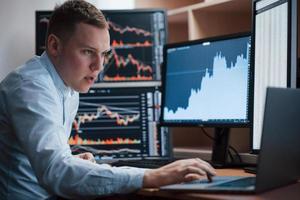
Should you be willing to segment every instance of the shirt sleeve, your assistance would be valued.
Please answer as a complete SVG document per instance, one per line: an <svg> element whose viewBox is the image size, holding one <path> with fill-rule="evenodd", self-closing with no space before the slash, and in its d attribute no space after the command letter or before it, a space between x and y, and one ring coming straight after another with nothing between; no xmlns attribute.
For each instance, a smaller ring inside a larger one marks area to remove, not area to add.
<svg viewBox="0 0 300 200"><path fill-rule="evenodd" d="M142 187L143 176L146 169L123 167L122 168L114 167L104 164L103 165L95 164L89 161L80 159L72 156L67 137L64 128L60 119L62 119L61 113L62 105L54 87L52 89L51 84L46 84L41 81L23 80L17 80L20 81L17 87L11 90L7 99L13 99L8 106L11 120L14 125L14 130L20 144L27 156L41 186L45 188L50 193L58 195L67 198L95 197L105 195L131 192Z"/></svg>

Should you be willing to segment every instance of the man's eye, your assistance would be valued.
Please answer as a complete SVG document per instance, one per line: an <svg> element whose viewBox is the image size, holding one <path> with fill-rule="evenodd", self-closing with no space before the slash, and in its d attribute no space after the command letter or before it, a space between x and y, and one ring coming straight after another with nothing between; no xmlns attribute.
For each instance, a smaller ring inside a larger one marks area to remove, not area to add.
<svg viewBox="0 0 300 200"><path fill-rule="evenodd" d="M106 51L108 52L103 52L102 55L103 57L108 58L112 55L112 51Z"/></svg>
<svg viewBox="0 0 300 200"><path fill-rule="evenodd" d="M83 52L84 54L89 55L93 54L93 51L89 50L84 50Z"/></svg>

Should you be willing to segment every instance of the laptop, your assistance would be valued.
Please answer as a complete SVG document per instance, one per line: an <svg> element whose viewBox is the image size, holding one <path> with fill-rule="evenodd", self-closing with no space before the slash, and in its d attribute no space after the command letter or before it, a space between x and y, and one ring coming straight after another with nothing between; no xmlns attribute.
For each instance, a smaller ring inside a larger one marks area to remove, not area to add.
<svg viewBox="0 0 300 200"><path fill-rule="evenodd" d="M300 125L299 121L300 117L300 89L274 88L268 88L267 91L265 105L263 126L261 148L258 160L257 173L256 177L226 176L219 176L213 177L213 181L210 183L206 180L201 180L187 183L170 185L161 187L160 190L177 191L210 192L220 192L224 193L228 192L233 193L259 193L274 188L297 182L299 178L300 160Z"/></svg>

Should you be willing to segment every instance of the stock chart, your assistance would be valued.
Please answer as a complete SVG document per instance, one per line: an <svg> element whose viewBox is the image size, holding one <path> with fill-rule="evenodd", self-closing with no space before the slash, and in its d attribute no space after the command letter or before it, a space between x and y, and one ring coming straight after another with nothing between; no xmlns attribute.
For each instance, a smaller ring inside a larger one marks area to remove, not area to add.
<svg viewBox="0 0 300 200"><path fill-rule="evenodd" d="M106 62L105 71L102 76L102 80L107 81L137 81L160 80L160 66L162 62L162 49L166 39L165 17L163 12L141 12L127 11L129 12L104 11L110 28L111 42L111 46L113 50L110 59Z"/></svg>
<svg viewBox="0 0 300 200"><path fill-rule="evenodd" d="M165 97L166 104L164 108L164 118L171 120L200 120L204 121L211 120L235 120L247 118L248 108L249 74L249 53L250 45L249 37L245 37L226 41L206 42L192 46L184 46L168 50L167 68Z"/></svg>
<svg viewBox="0 0 300 200"><path fill-rule="evenodd" d="M160 94L158 90L154 88L92 88L88 93L80 95L80 103L77 115L73 123L73 127L69 143L71 145L80 146L94 153L112 157L135 157L160 155L160 147L161 143L159 130L156 128L160 110Z"/></svg>

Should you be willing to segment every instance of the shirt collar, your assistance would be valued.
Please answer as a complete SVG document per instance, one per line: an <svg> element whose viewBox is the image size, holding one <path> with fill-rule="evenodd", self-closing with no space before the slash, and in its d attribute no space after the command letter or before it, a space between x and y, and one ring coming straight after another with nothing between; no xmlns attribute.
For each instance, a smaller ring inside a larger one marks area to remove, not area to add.
<svg viewBox="0 0 300 200"><path fill-rule="evenodd" d="M43 53L40 58L41 62L43 63L50 75L52 79L55 84L55 87L61 92L64 97L71 96L74 94L74 90L67 86L65 84L61 77L59 75L55 68L46 52L43 52Z"/></svg>

